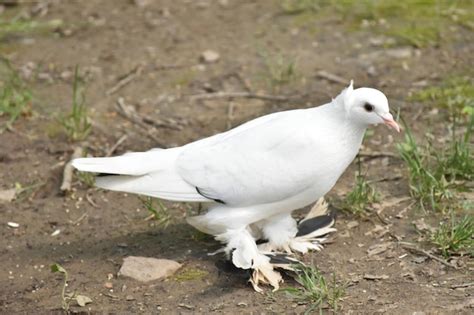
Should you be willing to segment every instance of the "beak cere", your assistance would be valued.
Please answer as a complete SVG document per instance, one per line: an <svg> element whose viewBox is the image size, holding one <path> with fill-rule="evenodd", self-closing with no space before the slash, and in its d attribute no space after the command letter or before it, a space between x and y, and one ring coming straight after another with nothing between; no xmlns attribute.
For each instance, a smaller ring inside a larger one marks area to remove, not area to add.
<svg viewBox="0 0 474 315"><path fill-rule="evenodd" d="M398 124L393 118L393 116L389 113L381 116L381 117L383 120L385 125L386 125L390 128L392 128L396 130L398 132L400 132L400 128Z"/></svg>

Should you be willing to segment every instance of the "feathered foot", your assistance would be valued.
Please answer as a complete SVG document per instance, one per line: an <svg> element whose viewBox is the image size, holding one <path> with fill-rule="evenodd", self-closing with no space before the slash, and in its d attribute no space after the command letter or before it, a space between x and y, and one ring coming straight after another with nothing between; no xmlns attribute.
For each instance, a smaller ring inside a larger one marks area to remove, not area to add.
<svg viewBox="0 0 474 315"><path fill-rule="evenodd" d="M278 290L280 284L283 280L281 274L275 270L271 262L271 257L266 255L258 250L255 240L246 228L242 229L236 230L229 230L225 233L216 236L216 239L227 244L223 251L227 254L227 256L237 268L253 270L252 275L249 281L257 292L262 292L263 290L259 286L259 284L268 284L272 286L274 291Z"/></svg>
<svg viewBox="0 0 474 315"><path fill-rule="evenodd" d="M294 251L304 254L311 250L319 251L323 248L322 244L326 241L328 234L337 230L333 227L335 220L334 215L328 211L328 206L324 199L320 198L307 214L304 219L298 222L296 235L288 240L288 243L281 246L277 246L270 241L259 245L259 249L262 251L276 251L283 250L288 253L292 253Z"/></svg>
<svg viewBox="0 0 474 315"><path fill-rule="evenodd" d="M259 284L270 284L273 288L273 292L279 289L279 283L284 281L283 280L280 272L275 271L275 269L281 269L289 271L294 271L293 266L297 264L302 264L298 260L288 255L281 253L265 253L265 257L269 258L269 262L263 265L252 268L253 272L251 277L249 281L252 285L255 291L260 292L264 292L259 286Z"/></svg>

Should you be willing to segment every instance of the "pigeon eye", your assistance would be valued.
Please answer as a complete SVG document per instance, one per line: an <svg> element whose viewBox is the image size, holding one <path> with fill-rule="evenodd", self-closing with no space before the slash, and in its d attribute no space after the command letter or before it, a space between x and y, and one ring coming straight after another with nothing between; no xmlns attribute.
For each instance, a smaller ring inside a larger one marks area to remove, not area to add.
<svg viewBox="0 0 474 315"><path fill-rule="evenodd" d="M374 106L368 103L365 103L364 105L364 109L368 112L372 112L374 110Z"/></svg>

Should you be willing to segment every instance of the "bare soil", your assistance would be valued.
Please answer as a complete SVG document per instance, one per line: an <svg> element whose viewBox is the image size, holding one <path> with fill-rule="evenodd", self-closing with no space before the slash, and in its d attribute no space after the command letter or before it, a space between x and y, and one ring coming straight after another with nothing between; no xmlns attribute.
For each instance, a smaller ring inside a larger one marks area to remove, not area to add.
<svg viewBox="0 0 474 315"><path fill-rule="evenodd" d="M50 273L50 264L60 263L70 274L69 289L91 297L94 302L82 308L72 304L70 311L80 313L249 313L303 313L306 307L298 304L282 292L256 294L247 283L248 273L229 272L222 268L222 257L206 255L221 246L210 238L204 238L184 222L186 214L198 212L198 205L164 202L175 218L166 230L152 220L145 220L149 215L136 196L93 189L75 179L73 192L63 196L59 190L64 162L69 160L75 146L83 146L94 156L103 156L123 134L129 137L115 152L142 151L155 147L156 143L137 127L117 114L114 104L121 96L141 114L155 119L171 118L183 124L182 130L159 128L156 134L162 144L171 147L214 134L258 116L281 110L319 105L337 95L344 86L316 75L320 69L355 82L355 86L377 87L386 93L393 108L400 108L414 132L420 135L428 128L440 135L447 135L447 120L419 104L406 101L415 83L425 80L434 85L446 74L473 67L474 43L472 33L463 34L439 47L416 49L409 47L385 48L370 40L379 36L365 31L348 31L337 19L315 20L309 27L296 22L293 16L283 15L276 1L151 1L143 8L128 0L51 1L44 15L34 17L38 22L61 18L63 25L53 32L20 35L2 40L0 53L9 58L33 90L32 115L16 122L13 131L0 134L0 189L12 188L17 183L34 186L11 203L0 203L0 312L6 314L61 313L61 275ZM450 286L473 282L472 267L465 257L452 262L460 267L456 270L397 246L397 240L416 241L419 236L412 223L425 215L411 206L401 218L395 216L410 204L411 199L389 205L396 198L409 197L406 172L400 159L391 155L364 160L363 169L382 197L382 220L374 214L363 220L344 213L338 213L337 232L323 251L306 255L303 260L312 263L329 276L334 271L339 282L348 283L341 313L369 314L373 313L412 314L472 313L473 287L454 289ZM117 276L123 257L130 255L173 259L184 264L183 271L197 269L203 271L200 276L185 280L170 279L145 284ZM94 121L93 131L84 143L71 143L62 133L55 117L71 110L72 72L77 64L87 81L86 99ZM272 88L267 82L268 70L261 55L262 51L296 58L298 77L291 84ZM299 96L282 102L237 98L233 99L191 100L189 96L207 91L246 91ZM380 125L365 142L363 151L396 153L394 143L402 138ZM340 200L352 188L356 165L349 169L330 194L330 200ZM105 92L138 66L143 69L131 82L109 96ZM209 49L219 52L220 58L217 63L205 64L198 60L202 52ZM368 247L389 242L390 249L369 257ZM31 8L20 6L5 9L4 15ZM9 220L18 223L20 228L7 227ZM424 219L436 226L436 218L428 216ZM348 222L358 220L359 226L348 228ZM365 279L367 275L384 276L378 280ZM402 56L389 55L394 50L403 50ZM285 284L294 286L295 282L287 277ZM112 282L113 289L104 287L105 282ZM59 235L50 235L59 228Z"/></svg>

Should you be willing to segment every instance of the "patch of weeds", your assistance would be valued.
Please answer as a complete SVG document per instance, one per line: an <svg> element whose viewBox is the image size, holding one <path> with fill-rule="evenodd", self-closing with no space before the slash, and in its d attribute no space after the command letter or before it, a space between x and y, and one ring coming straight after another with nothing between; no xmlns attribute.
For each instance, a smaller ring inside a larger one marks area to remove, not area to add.
<svg viewBox="0 0 474 315"><path fill-rule="evenodd" d="M410 98L412 100L428 103L434 107L436 107L448 110L450 116L457 117L468 117L474 114L474 81L471 77L458 76L454 76L445 80L438 86L430 87L414 93Z"/></svg>
<svg viewBox="0 0 474 315"><path fill-rule="evenodd" d="M214 240L214 238L210 235L205 233L198 230L194 230L191 235L191 238L196 241L201 242L213 242Z"/></svg>
<svg viewBox="0 0 474 315"><path fill-rule="evenodd" d="M405 124L405 141L397 144L397 149L401 157L407 165L409 172L409 183L411 195L418 200L422 209L426 210L429 204L433 210L443 210L441 202L452 198L452 193L449 188L449 184L444 176L435 173L433 169L429 165L431 146L423 148L418 145L413 136L410 129Z"/></svg>
<svg viewBox="0 0 474 315"><path fill-rule="evenodd" d="M68 285L68 277L69 279L68 273L65 268L58 264L54 264L50 266L53 273L59 273L63 275L64 280L61 293L61 300L62 298L61 305L62 309L67 313L69 313L70 305L72 301L76 301L79 306L83 307L87 304L92 303L92 299L84 295L77 294L75 291L71 293L65 292Z"/></svg>
<svg viewBox="0 0 474 315"><path fill-rule="evenodd" d="M200 280L207 276L209 273L208 271L196 268L194 268L190 267L185 269L181 272L175 276L175 279L180 282L183 282L196 280Z"/></svg>
<svg viewBox="0 0 474 315"><path fill-rule="evenodd" d="M266 68L265 77L266 80L273 89L278 88L284 85L286 85L295 81L297 77L297 72L296 59L290 56L285 56L281 54L278 54L274 56L271 56L265 52L260 53L260 55L263 59Z"/></svg>
<svg viewBox="0 0 474 315"><path fill-rule="evenodd" d="M197 74L195 70L191 69L183 72L180 72L176 78L171 82L172 87L184 87L189 85L196 78Z"/></svg>
<svg viewBox="0 0 474 315"><path fill-rule="evenodd" d="M33 183L25 185L25 186L18 182L15 182L16 196L17 197L15 197L17 201L23 201L29 198L40 188L46 184L47 183L39 181L41 182L34 181Z"/></svg>
<svg viewBox="0 0 474 315"><path fill-rule="evenodd" d="M20 17L7 20L3 19L0 19L0 40L4 39L5 37L14 35L16 34L49 32L50 31L57 28L63 24L62 20L57 19L44 22L38 22Z"/></svg>
<svg viewBox="0 0 474 315"><path fill-rule="evenodd" d="M356 174L355 181L355 185L353 189L346 197L344 203L343 209L348 211L356 215L362 216L367 213L367 208L369 205L378 201L378 196L375 190L367 181L364 176L360 174Z"/></svg>
<svg viewBox="0 0 474 315"><path fill-rule="evenodd" d="M462 219L456 220L453 215L450 221L440 224L439 228L431 235L431 240L438 248L441 252L443 256L447 258L451 256L452 254L460 252L467 252L472 257L474 257L474 216L470 215L466 215Z"/></svg>
<svg viewBox="0 0 474 315"><path fill-rule="evenodd" d="M59 121L63 127L69 139L73 141L79 141L84 140L88 136L91 131L92 127L85 102L84 82L79 75L79 70L77 65L74 72L73 88L72 107L71 112L66 116L60 117Z"/></svg>
<svg viewBox="0 0 474 315"><path fill-rule="evenodd" d="M304 313L309 314L319 308L320 313L324 307L328 306L335 312L337 312L339 308L339 302L345 294L345 286L338 284L334 272L332 275L332 279L329 283L317 268L310 266L298 265L294 267L296 271L296 280L302 287L292 287L283 289L289 296L301 303L306 304L310 307Z"/></svg>
<svg viewBox="0 0 474 315"><path fill-rule="evenodd" d="M433 87L420 91L413 95L412 99L425 102L430 102L434 106L447 110L451 120L450 131L452 136L444 146L440 148L434 146L429 138L423 145L418 145L405 122L405 140L396 146L409 171L410 189L412 196L419 200L421 207L426 210L429 205L431 209L444 211L448 208L454 208L454 194L458 191L466 188L464 184L474 179L474 162L471 139L474 125L474 88L469 78L457 77L446 80L440 87ZM457 130L460 126L464 126L463 135L458 135Z"/></svg>
<svg viewBox="0 0 474 315"><path fill-rule="evenodd" d="M307 12L317 12L321 7L321 0L281 0L280 5L285 14L299 14Z"/></svg>
<svg viewBox="0 0 474 315"><path fill-rule="evenodd" d="M463 180L468 181L472 180L474 177L474 158L472 155L472 148L471 137L474 124L474 113L471 117L471 120L464 135L459 138L453 137L450 145L447 150L442 151L439 154L436 150L432 152L436 158L436 164L435 174L441 174L441 176L445 176L448 180L458 182Z"/></svg>
<svg viewBox="0 0 474 315"><path fill-rule="evenodd" d="M161 201L155 198L149 197L139 197L140 200L147 211L150 212L150 217L156 220L160 226L164 227L165 229L172 221L172 217L169 211L163 204ZM158 206L157 208L155 205L155 200Z"/></svg>
<svg viewBox="0 0 474 315"><path fill-rule="evenodd" d="M283 12L287 14L313 14L312 21L335 15L350 29L366 28L374 32L393 36L399 44L407 44L417 47L439 44L443 38L444 32L450 31L450 26L457 25L465 28L474 29L474 3L470 1L408 0L403 1L395 0L343 0L283 0L280 1Z"/></svg>
<svg viewBox="0 0 474 315"><path fill-rule="evenodd" d="M7 117L7 121L0 124L0 134L6 129L11 128L12 124L22 115L28 115L31 111L31 104L32 96L30 91L18 74L13 68L8 60L0 57L0 117L5 116Z"/></svg>
<svg viewBox="0 0 474 315"><path fill-rule="evenodd" d="M77 174L77 176L80 182L84 184L88 187L95 187L95 173L85 172L78 171Z"/></svg>

